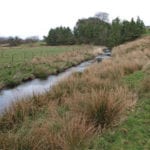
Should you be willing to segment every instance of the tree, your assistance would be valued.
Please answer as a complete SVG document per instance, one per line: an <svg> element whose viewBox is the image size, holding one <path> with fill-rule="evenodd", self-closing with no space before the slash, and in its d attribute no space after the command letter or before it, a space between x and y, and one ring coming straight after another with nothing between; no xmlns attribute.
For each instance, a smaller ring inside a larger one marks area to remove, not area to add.
<svg viewBox="0 0 150 150"><path fill-rule="evenodd" d="M37 36L29 36L31 37L27 37L24 41L24 43L31 43L38 42L39 41L39 37Z"/></svg>
<svg viewBox="0 0 150 150"><path fill-rule="evenodd" d="M139 18L141 17L138 17L136 21L137 31L136 31L138 36L140 36L142 34L146 32L146 28L143 21Z"/></svg>
<svg viewBox="0 0 150 150"><path fill-rule="evenodd" d="M106 44L109 31L109 29L110 25L107 23L99 19L99 18L92 17L87 19L82 19L78 20L74 29L74 33L76 40L78 43L93 44L104 45Z"/></svg>
<svg viewBox="0 0 150 150"><path fill-rule="evenodd" d="M121 35L122 29L122 24L119 18L117 18L112 21L112 22L110 31L108 40L108 44L106 44L110 47L113 47L120 44L122 41L122 33Z"/></svg>
<svg viewBox="0 0 150 150"><path fill-rule="evenodd" d="M136 22L132 17L131 21L129 21L125 20L121 21L119 20L121 19L117 18L112 21L111 28L109 36L108 44L111 48L112 47L116 46L124 42L133 40L141 36L145 31L145 27L143 21L141 21L138 17Z"/></svg>
<svg viewBox="0 0 150 150"><path fill-rule="evenodd" d="M47 37L44 37L45 40L48 45L69 45L74 44L74 36L70 28L69 27L65 28L67 27L58 27L54 29L50 29L50 30Z"/></svg>
<svg viewBox="0 0 150 150"><path fill-rule="evenodd" d="M124 20L122 24L123 24L122 31L122 35L123 39L122 42L133 40L141 36L145 31L145 26L142 20L141 21L139 17L138 16L136 23L133 18L132 18L130 22L126 20Z"/></svg>
<svg viewBox="0 0 150 150"><path fill-rule="evenodd" d="M8 42L10 46L17 46L21 44L22 44L23 40L20 38L16 36L17 37L10 37L8 38Z"/></svg>
<svg viewBox="0 0 150 150"><path fill-rule="evenodd" d="M50 30L47 37L43 37L48 45L68 45L76 43L79 44L87 44L104 45L109 47L113 47L127 41L133 40L141 36L145 31L145 26L142 20L138 17L136 21L132 18L130 21L126 20L121 21L118 17L111 22L113 23L108 23L108 13L103 12L99 12L93 17L92 17L85 19L79 19L76 24L74 28L74 32L71 31L70 28L63 27L59 27Z"/></svg>

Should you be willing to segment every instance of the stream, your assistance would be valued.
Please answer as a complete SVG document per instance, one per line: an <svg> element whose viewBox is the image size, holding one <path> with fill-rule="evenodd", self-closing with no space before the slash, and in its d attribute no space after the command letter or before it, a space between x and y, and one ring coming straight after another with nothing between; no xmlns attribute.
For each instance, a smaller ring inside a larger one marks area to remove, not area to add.
<svg viewBox="0 0 150 150"><path fill-rule="evenodd" d="M10 89L5 89L1 91L0 92L0 113L4 112L4 110L12 104L12 102L19 100L20 100L24 97L33 96L33 94L41 94L47 91L48 91L61 80L68 77L69 76L73 73L76 72L82 72L88 67L92 64L97 61L98 62L102 61L102 60L110 57L110 55L107 55L107 52L96 57L92 60L86 61L74 67L72 67L68 69L63 72L56 75L50 75L47 79L43 80L39 79L34 79L34 80L23 83L14 88Z"/></svg>

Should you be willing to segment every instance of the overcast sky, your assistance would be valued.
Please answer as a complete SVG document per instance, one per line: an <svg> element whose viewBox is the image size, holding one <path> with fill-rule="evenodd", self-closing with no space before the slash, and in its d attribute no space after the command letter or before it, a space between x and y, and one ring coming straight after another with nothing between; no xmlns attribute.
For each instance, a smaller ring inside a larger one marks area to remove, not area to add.
<svg viewBox="0 0 150 150"><path fill-rule="evenodd" d="M95 13L100 12L105 12L109 13L110 20L118 16L122 19L128 19L128 21L132 17L136 18L138 15L143 20L146 25L150 25L150 0L0 0L0 36L19 36L23 38L30 36L36 35L37 36L42 37L48 33L49 29L58 26L68 26L71 28L73 28L78 19L83 18L94 16Z"/></svg>

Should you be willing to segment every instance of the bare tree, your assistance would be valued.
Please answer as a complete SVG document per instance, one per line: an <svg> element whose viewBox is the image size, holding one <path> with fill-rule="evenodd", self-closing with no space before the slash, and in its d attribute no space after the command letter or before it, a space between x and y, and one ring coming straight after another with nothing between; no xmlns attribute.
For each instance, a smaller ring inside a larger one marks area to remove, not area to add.
<svg viewBox="0 0 150 150"><path fill-rule="evenodd" d="M95 14L95 17L100 19L101 20L105 22L109 22L109 14L105 12L99 12Z"/></svg>

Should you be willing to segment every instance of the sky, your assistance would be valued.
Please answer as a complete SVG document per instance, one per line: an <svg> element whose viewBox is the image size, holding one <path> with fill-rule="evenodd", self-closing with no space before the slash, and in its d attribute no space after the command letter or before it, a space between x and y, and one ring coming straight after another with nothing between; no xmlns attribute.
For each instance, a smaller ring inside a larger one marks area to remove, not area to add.
<svg viewBox="0 0 150 150"><path fill-rule="evenodd" d="M47 35L49 30L56 27L61 26L69 26L72 30L75 25L78 19L86 18L94 16L98 12L108 12L110 21L117 17L124 19L130 20L132 17L136 18L138 16L144 21L145 25L150 25L150 14L149 16L150 10L149 8L150 4L150 0L0 0L0 36L18 36L22 38L33 36L37 36L41 38L45 35Z"/></svg>

